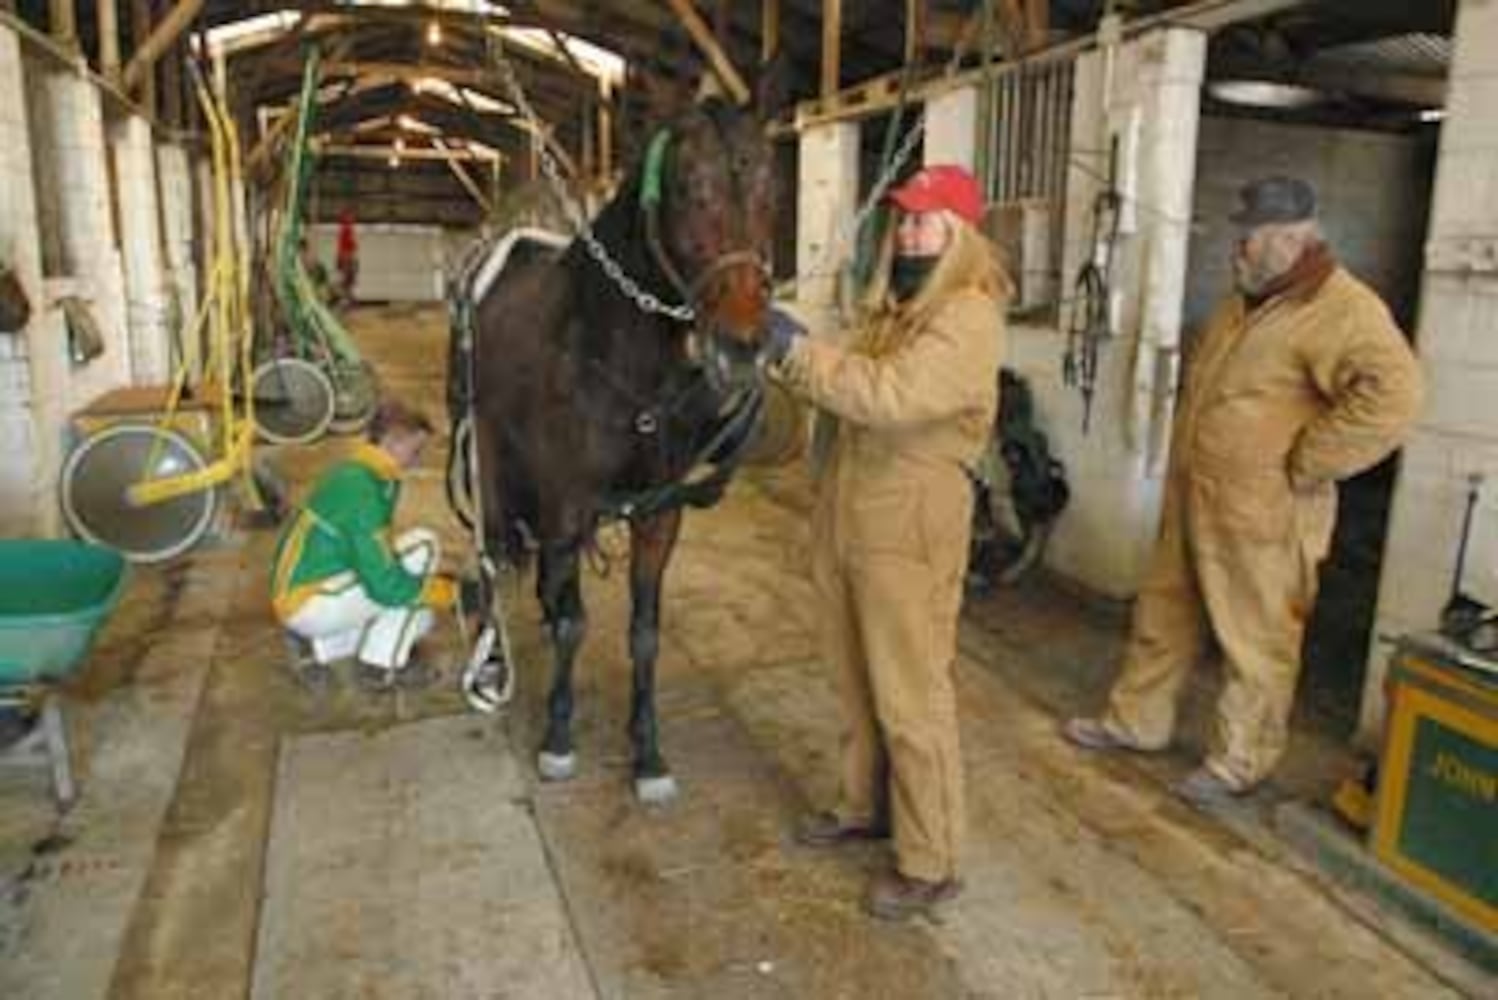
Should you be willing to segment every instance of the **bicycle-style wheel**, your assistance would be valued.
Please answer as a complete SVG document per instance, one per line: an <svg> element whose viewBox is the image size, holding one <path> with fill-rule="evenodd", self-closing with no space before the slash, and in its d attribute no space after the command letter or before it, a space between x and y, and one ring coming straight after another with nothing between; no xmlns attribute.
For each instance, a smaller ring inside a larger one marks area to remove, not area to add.
<svg viewBox="0 0 1498 1000"><path fill-rule="evenodd" d="M334 417L334 390L328 378L317 365L297 357L279 357L265 362L256 368L250 378L254 407L254 422L259 435L270 442L281 444L303 444L316 440L326 433Z"/></svg>
<svg viewBox="0 0 1498 1000"><path fill-rule="evenodd" d="M363 430L372 418L379 401L378 383L373 369L367 361L331 361L326 373L332 386L334 413L329 427L336 433L355 433Z"/></svg>
<svg viewBox="0 0 1498 1000"><path fill-rule="evenodd" d="M136 505L127 498L130 487L144 480L184 475L205 470L209 463L190 440L175 430L140 424L118 424L84 438L68 455L61 474L62 512L73 532L87 541L113 548L133 562L148 563L168 560L188 550L201 539L212 523L218 500L217 489L205 489L152 504Z"/></svg>

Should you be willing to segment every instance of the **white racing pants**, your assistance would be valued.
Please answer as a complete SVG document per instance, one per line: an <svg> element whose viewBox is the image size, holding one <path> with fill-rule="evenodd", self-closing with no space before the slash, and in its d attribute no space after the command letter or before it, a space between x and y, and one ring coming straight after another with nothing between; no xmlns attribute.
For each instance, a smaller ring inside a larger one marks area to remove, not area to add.
<svg viewBox="0 0 1498 1000"><path fill-rule="evenodd" d="M435 619L431 609L423 606L388 607L378 604L369 597L352 572L344 572L322 581L318 593L307 600L285 624L288 629L311 643L315 660L325 664L357 654L359 661L392 670L405 667L415 642L432 629ZM399 535L395 541L396 553L403 567L409 572L423 577L436 570L440 553L438 536L430 529L416 528Z"/></svg>

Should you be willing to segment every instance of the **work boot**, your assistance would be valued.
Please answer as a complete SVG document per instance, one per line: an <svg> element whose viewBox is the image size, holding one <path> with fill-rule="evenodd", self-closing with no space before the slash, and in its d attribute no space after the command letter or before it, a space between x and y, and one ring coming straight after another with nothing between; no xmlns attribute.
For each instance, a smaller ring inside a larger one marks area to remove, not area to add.
<svg viewBox="0 0 1498 1000"><path fill-rule="evenodd" d="M889 839L890 833L887 823L850 823L840 819L835 813L825 811L816 813L802 820L795 833L796 840L804 846L819 848L837 846L850 843Z"/></svg>
<svg viewBox="0 0 1498 1000"><path fill-rule="evenodd" d="M1085 749L1096 751L1132 750L1142 749L1129 741L1115 734L1100 718L1076 717L1066 721L1062 728L1062 733L1067 740L1075 745Z"/></svg>
<svg viewBox="0 0 1498 1000"><path fill-rule="evenodd" d="M424 690L431 686L436 678L437 671L426 662L409 661L405 666L394 670L394 684L406 691L413 691Z"/></svg>
<svg viewBox="0 0 1498 1000"><path fill-rule="evenodd" d="M1238 787L1228 782L1206 767L1200 767L1172 786L1171 790L1178 797L1197 809L1208 811L1226 805L1248 793L1252 788Z"/></svg>
<svg viewBox="0 0 1498 1000"><path fill-rule="evenodd" d="M366 692L382 692L390 690L395 683L395 669L361 660L357 660L354 665L353 678L355 686Z"/></svg>
<svg viewBox="0 0 1498 1000"><path fill-rule="evenodd" d="M294 677L302 687L315 693L326 691L334 686L336 680L330 666L316 660L311 642L290 631L284 631L282 635L288 665Z"/></svg>
<svg viewBox="0 0 1498 1000"><path fill-rule="evenodd" d="M961 891L961 883L955 879L928 881L907 876L897 871L889 871L876 876L870 888L866 903L868 913L880 919L897 921L928 913L939 904L956 897Z"/></svg>

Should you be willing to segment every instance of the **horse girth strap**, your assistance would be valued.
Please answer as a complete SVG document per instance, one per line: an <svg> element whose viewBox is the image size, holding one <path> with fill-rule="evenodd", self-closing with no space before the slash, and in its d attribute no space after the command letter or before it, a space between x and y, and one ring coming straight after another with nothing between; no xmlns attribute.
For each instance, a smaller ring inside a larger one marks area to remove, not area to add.
<svg viewBox="0 0 1498 1000"><path fill-rule="evenodd" d="M602 517L605 521L615 519L636 520L685 506L701 506L722 489L742 461L750 443L752 430L763 404L763 391L756 385L741 394L737 402L714 427L706 442L692 457L681 474L665 483L606 501ZM694 475L704 468L708 470L705 476ZM730 449L726 454L719 454L725 447Z"/></svg>

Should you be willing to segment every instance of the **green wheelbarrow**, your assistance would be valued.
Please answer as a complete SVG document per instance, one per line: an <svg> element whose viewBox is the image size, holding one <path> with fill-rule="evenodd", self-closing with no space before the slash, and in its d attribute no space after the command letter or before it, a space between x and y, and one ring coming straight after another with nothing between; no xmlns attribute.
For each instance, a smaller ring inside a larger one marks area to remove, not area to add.
<svg viewBox="0 0 1498 1000"><path fill-rule="evenodd" d="M76 797L64 720L55 693L56 684L73 674L83 663L97 633L118 602L126 582L125 562L118 552L75 541L0 539L0 712L14 720L36 718L36 724L25 737L0 753L0 765L34 765L40 757L50 768L54 792L60 806L67 808Z"/></svg>

